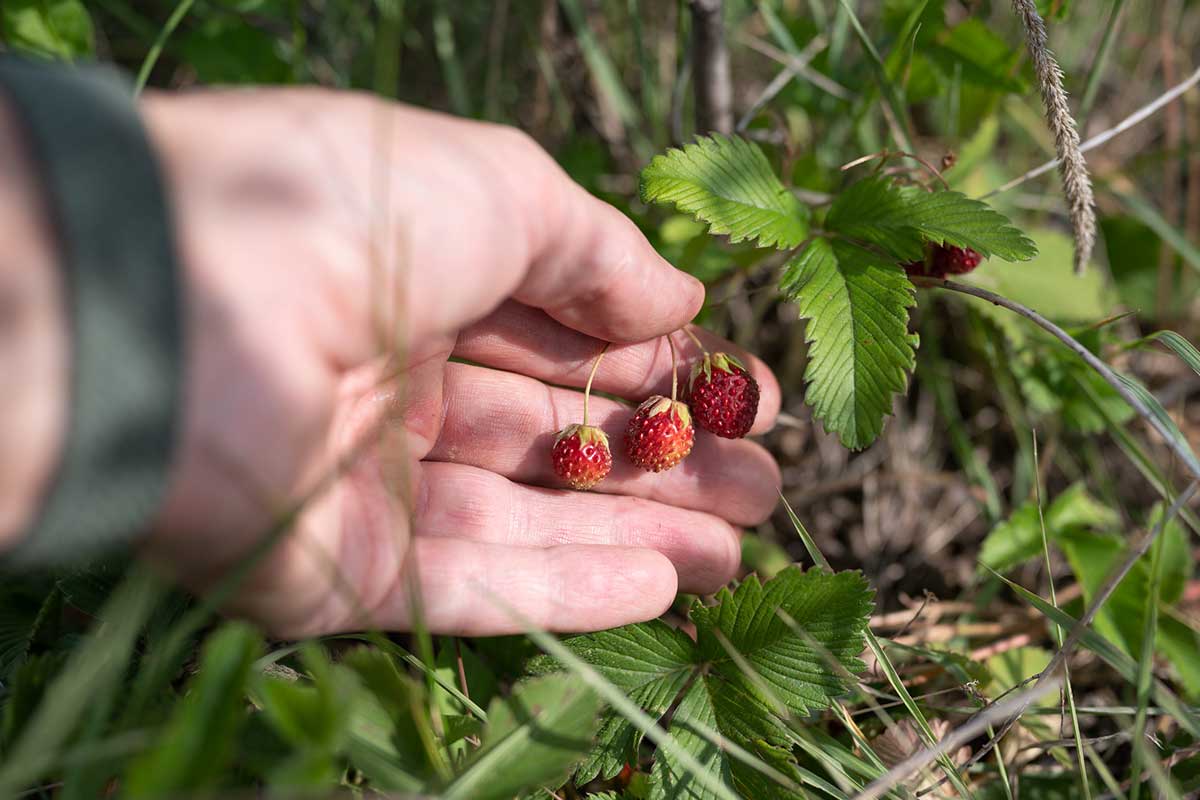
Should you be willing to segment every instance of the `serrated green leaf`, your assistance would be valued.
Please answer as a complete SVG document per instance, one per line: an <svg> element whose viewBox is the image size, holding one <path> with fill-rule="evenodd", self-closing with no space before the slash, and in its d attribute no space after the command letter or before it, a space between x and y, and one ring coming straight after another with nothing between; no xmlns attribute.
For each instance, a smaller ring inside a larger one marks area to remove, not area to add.
<svg viewBox="0 0 1200 800"><path fill-rule="evenodd" d="M849 571L832 574L816 568L806 571L792 566L764 584L752 574L733 591L721 589L715 606L694 608L691 617L697 628L697 640L702 658L712 663L711 679L718 673L723 683L770 703L773 698L764 696L759 682L750 679L717 637L718 630L777 698L796 714L807 714L810 710L828 707L832 699L847 691L845 674L861 670L865 666L859 657L865 648L864 632L873 603L873 593L861 573Z"/></svg>
<svg viewBox="0 0 1200 800"><path fill-rule="evenodd" d="M488 709L488 724L483 734L480 749L460 774L440 795L447 800L503 800L524 789L561 782L590 745L600 704L599 699L591 688L565 673L536 678L518 686L511 697L494 701Z"/></svg>
<svg viewBox="0 0 1200 800"><path fill-rule="evenodd" d="M771 712L753 697L739 696L736 691L720 687L718 682L701 678L690 687L676 711L669 731L682 748L693 755L708 773L742 797L769 797L787 800L803 796L764 774L745 760L734 758L718 737L733 737L733 741L748 744L752 750L748 755L760 761L772 753L787 756L787 738L781 725L772 717ZM661 754L656 759L651 775L650 800L714 800L719 796L702 785L669 754Z"/></svg>
<svg viewBox="0 0 1200 800"><path fill-rule="evenodd" d="M681 149L672 149L655 157L641 173L640 195L643 202L673 203L678 208L709 224L711 233L728 235L731 241L755 240L759 246L785 249L799 245L808 234L809 211L781 184L759 146L739 137L714 136L702 137Z"/></svg>
<svg viewBox="0 0 1200 800"><path fill-rule="evenodd" d="M952 190L928 192L914 186L900 186L885 177L870 177L853 184L838 195L826 217L826 228L844 236L880 247L901 262L923 259L926 241L975 249L985 257L996 256L1007 261L1028 260L1036 254L1037 248L1030 239L1012 225L1007 218L984 203Z"/></svg>
<svg viewBox="0 0 1200 800"><path fill-rule="evenodd" d="M670 734L715 777L746 797L797 797L799 790L779 767L787 760L792 740L779 715L802 714L829 706L833 698L847 691L845 675L861 670L867 620L873 606L872 593L861 573L854 572L831 573L815 568L806 572L792 566L764 584L752 575L733 591L721 590L713 607L695 606L690 614L697 630L697 646L707 667L687 691L672 719ZM656 760L651 798L708 798L712 796L668 756ZM723 742L733 742L748 751L749 758L737 758Z"/></svg>
<svg viewBox="0 0 1200 800"><path fill-rule="evenodd" d="M122 786L124 795L131 797L156 797L184 791L191 792L218 784L233 753L236 731L245 718L245 689L251 666L263 649L262 640L251 627L242 623L227 623L206 642L199 669L183 702L178 705L155 746L137 759L130 767Z"/></svg>
<svg viewBox="0 0 1200 800"><path fill-rule="evenodd" d="M652 717L662 716L676 698L697 666L694 644L684 633L667 625L659 619L605 631L568 638L562 643L624 692ZM598 776L607 779L619 773L626 763L634 759L643 735L624 717L609 710L604 713L595 743L577 772L576 781L582 785ZM558 663L547 655L533 660L529 668L535 673L559 669Z"/></svg>
<svg viewBox="0 0 1200 800"><path fill-rule="evenodd" d="M912 287L901 268L869 251L841 240L816 239L786 265L780 289L796 302L800 316L808 320L805 339L810 343L806 399L817 418L849 448L858 449L868 446L881 432L884 416L891 413L893 395L904 391L915 362L916 337L908 332L908 308L916 303Z"/></svg>

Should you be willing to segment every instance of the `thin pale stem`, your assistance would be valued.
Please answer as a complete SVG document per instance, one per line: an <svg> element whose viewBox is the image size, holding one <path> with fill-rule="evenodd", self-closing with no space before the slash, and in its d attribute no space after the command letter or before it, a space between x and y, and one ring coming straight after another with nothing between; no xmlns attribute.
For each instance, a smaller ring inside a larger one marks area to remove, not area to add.
<svg viewBox="0 0 1200 800"><path fill-rule="evenodd" d="M709 351L705 347L696 335L692 332L688 326L684 326L681 330L692 339L692 340L706 357L710 355Z"/></svg>
<svg viewBox="0 0 1200 800"><path fill-rule="evenodd" d="M915 161L939 181L947 189L951 188L939 170L926 159L916 154L903 151L894 151L886 149L878 152L862 156L841 166L839 170L844 171L879 158L883 163L892 158L907 158Z"/></svg>
<svg viewBox="0 0 1200 800"><path fill-rule="evenodd" d="M1189 90L1200 82L1200 67L1184 81L1168 90L1112 127L1090 138L1081 144L1079 150L1084 153L1104 144L1116 136L1139 124ZM1046 162L997 188L981 195L979 199L987 199L995 195L1009 190L1031 179L1051 171L1059 165L1058 158Z"/></svg>
<svg viewBox="0 0 1200 800"><path fill-rule="evenodd" d="M976 286L958 283L953 281L924 278L917 278L912 282L919 286L939 288L974 296L1008 309L1033 322L1051 334L1075 353L1121 396L1163 439L1165 443L1183 462L1196 480L1200 481L1200 466L1187 444L1177 439L1142 400L1131 391L1110 366L1100 359L1064 330L1032 309L1005 297Z"/></svg>
<svg viewBox="0 0 1200 800"><path fill-rule="evenodd" d="M672 385L671 399L674 403L677 398L678 381L677 370L677 358L676 349L672 338L669 333L666 338L668 342L671 355L672 377Z"/></svg>
<svg viewBox="0 0 1200 800"><path fill-rule="evenodd" d="M589 425L589 409L590 393L593 381L598 369L599 365L611 343L606 342L593 362L585 388L584 400L583 423L585 427Z"/></svg>

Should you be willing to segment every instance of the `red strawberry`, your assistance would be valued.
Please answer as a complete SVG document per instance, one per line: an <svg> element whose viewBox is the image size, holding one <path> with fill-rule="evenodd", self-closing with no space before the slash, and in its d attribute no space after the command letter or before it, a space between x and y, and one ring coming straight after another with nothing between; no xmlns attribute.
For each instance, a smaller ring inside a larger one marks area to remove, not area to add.
<svg viewBox="0 0 1200 800"><path fill-rule="evenodd" d="M627 455L634 464L648 471L658 472L671 469L690 453L694 442L694 431L689 410L685 404L662 396L652 396L641 404L630 421L625 436L625 447Z"/></svg>
<svg viewBox="0 0 1200 800"><path fill-rule="evenodd" d="M690 376L688 401L696 423L701 428L724 438L740 438L745 436L751 428L757 413L760 391L756 381L736 358L726 353L719 352L706 355L694 365Z"/></svg>
<svg viewBox="0 0 1200 800"><path fill-rule="evenodd" d="M552 452L552 457L555 473L575 489L588 490L598 483L611 471L612 461L607 435L598 428L586 425L571 424L558 433Z"/></svg>
<svg viewBox="0 0 1200 800"><path fill-rule="evenodd" d="M929 245L924 259L903 264L903 268L910 277L928 277L941 279L951 275L967 274L975 269L982 261L981 253L969 248L960 248L953 245Z"/></svg>
<svg viewBox="0 0 1200 800"><path fill-rule="evenodd" d="M934 246L932 258L932 272L938 276L967 274L975 269L982 261L981 253L969 248L961 248L950 245Z"/></svg>

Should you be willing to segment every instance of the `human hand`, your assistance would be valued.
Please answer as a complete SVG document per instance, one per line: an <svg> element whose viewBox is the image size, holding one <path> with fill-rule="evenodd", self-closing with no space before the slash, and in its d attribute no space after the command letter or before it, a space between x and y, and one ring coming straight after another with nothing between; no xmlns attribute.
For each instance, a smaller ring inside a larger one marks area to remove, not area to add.
<svg viewBox="0 0 1200 800"><path fill-rule="evenodd" d="M660 259L629 219L575 185L524 133L350 95L308 90L255 90L150 96L143 104L148 128L165 166L174 201L188 301L187 402L177 471L146 551L190 586L203 592L222 579L299 499L306 498L294 524L240 587L230 609L257 619L278 635L298 636L366 627L405 629L412 626L417 585L424 623L435 632L481 635L518 631L524 619L555 632L600 629L658 616L680 591L710 593L733 577L739 562L737 525L758 523L774 508L780 476L770 455L755 443L701 435L684 464L664 474L641 473L615 453L613 473L591 494L561 490L550 465L553 434L583 414L580 388L603 342L632 343L610 347L593 389L637 401L670 387L670 358L662 336L689 322L703 303L703 286ZM698 330L709 346L741 356L763 388L755 431L771 426L779 406L779 386L762 362ZM631 408L593 396L590 417L618 443ZM676 335L684 359L698 355L688 337Z"/></svg>

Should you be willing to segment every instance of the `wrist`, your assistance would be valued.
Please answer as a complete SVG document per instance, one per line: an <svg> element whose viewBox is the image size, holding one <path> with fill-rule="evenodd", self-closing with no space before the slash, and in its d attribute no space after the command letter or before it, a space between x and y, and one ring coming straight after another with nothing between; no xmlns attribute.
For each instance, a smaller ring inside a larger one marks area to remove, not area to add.
<svg viewBox="0 0 1200 800"><path fill-rule="evenodd" d="M0 553L12 545L33 521L57 463L65 430L69 344L62 289L44 197L17 124L6 104L0 99L0 242L5 243L0 252L0 375L4 375L4 391L0 393Z"/></svg>

